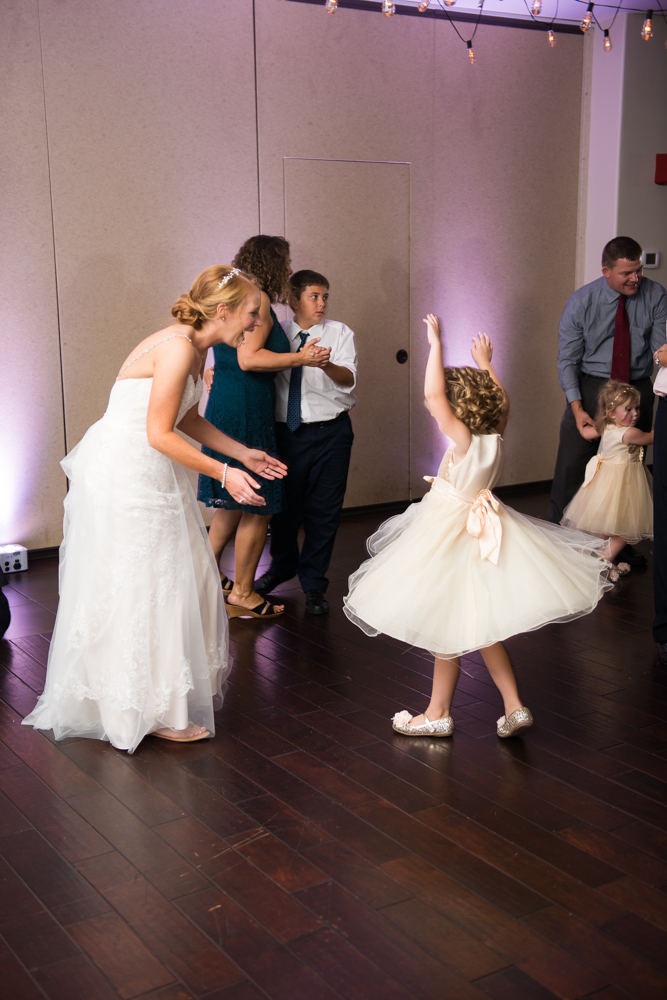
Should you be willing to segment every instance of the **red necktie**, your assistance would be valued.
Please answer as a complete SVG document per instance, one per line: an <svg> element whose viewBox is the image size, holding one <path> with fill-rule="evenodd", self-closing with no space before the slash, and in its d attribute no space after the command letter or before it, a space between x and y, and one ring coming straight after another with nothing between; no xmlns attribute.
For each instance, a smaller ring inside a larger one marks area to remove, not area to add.
<svg viewBox="0 0 667 1000"><path fill-rule="evenodd" d="M628 384L630 377L630 333L629 322L626 307L626 296L619 294L617 310L615 320L611 374L611 378Z"/></svg>

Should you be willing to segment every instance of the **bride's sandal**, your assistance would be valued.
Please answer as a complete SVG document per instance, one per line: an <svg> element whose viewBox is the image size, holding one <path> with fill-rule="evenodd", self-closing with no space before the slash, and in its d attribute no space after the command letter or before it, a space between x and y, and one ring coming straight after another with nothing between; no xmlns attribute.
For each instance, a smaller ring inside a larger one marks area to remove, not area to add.
<svg viewBox="0 0 667 1000"><path fill-rule="evenodd" d="M230 594L232 590L234 585L234 581L230 579L225 575L221 573L220 575L222 591L226 595Z"/></svg>
<svg viewBox="0 0 667 1000"><path fill-rule="evenodd" d="M224 600L230 618L249 616L254 618L269 619L280 617L284 614L284 610L277 611L275 606L268 601L264 601L251 609L238 605L231 604L228 600Z"/></svg>
<svg viewBox="0 0 667 1000"><path fill-rule="evenodd" d="M158 738L180 743L186 743L198 741L208 738L212 735L208 730L204 729L203 732L187 736L181 736L169 735L165 732L155 731L149 734ZM172 729L171 732L177 733L180 731ZM187 733L187 729L182 731Z"/></svg>

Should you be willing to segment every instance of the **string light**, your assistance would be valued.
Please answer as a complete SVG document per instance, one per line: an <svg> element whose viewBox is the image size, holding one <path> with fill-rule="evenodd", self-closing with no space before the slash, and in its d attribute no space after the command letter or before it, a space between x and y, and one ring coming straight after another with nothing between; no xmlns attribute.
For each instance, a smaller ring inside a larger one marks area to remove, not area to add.
<svg viewBox="0 0 667 1000"><path fill-rule="evenodd" d="M539 16L542 10L542 0L532 0L531 11L532 15L536 17Z"/></svg>
<svg viewBox="0 0 667 1000"><path fill-rule="evenodd" d="M594 3L589 1L586 13L580 24L581 31L585 33L589 28L593 20L593 13Z"/></svg>
<svg viewBox="0 0 667 1000"><path fill-rule="evenodd" d="M328 13L332 13L336 11L338 4L338 0L326 0L326 10Z"/></svg>
<svg viewBox="0 0 667 1000"><path fill-rule="evenodd" d="M395 3L392 2L392 0L383 0L382 7L382 12L385 16L390 17L395 14Z"/></svg>
<svg viewBox="0 0 667 1000"><path fill-rule="evenodd" d="M419 5L418 10L419 12L423 12L428 8L430 1L431 0L423 0L423 2Z"/></svg>
<svg viewBox="0 0 667 1000"><path fill-rule="evenodd" d="M609 53L612 49L612 41L610 35L609 29L604 29L603 33L604 35L604 50Z"/></svg>
<svg viewBox="0 0 667 1000"><path fill-rule="evenodd" d="M646 41L650 40L653 34L652 24L653 10L648 10L646 13L646 18L644 22L642 27L641 34L642 39Z"/></svg>
<svg viewBox="0 0 667 1000"><path fill-rule="evenodd" d="M448 6L452 6L457 1L455 0L444 0L445 5Z"/></svg>
<svg viewBox="0 0 667 1000"><path fill-rule="evenodd" d="M554 32L551 28L547 34L548 42L550 47L554 48L556 44L556 37Z"/></svg>
<svg viewBox="0 0 667 1000"><path fill-rule="evenodd" d="M467 44L468 53L468 57L471 65L475 63L475 57L472 40L468 40L466 44Z"/></svg>

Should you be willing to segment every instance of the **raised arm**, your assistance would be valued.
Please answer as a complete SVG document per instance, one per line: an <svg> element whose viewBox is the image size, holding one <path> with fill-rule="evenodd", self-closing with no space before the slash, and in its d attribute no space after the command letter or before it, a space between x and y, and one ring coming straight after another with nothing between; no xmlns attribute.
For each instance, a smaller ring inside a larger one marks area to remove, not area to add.
<svg viewBox="0 0 667 1000"><path fill-rule="evenodd" d="M320 338L312 338L299 353L276 353L265 348L265 344L271 329L273 321L271 315L270 302L266 293L262 292L260 311L261 325L249 333L245 333L243 342L237 349L237 357L240 369L250 371L276 371L305 366L323 367L329 362L330 350L318 347Z"/></svg>
<svg viewBox="0 0 667 1000"><path fill-rule="evenodd" d="M509 402L507 394L491 362L493 351L493 345L489 337L484 333L479 333L478 336L473 338L473 343L471 349L471 353L479 369L487 372L502 391L505 397L506 403L505 413L500 419L495 429L501 435L503 434L509 417Z"/></svg>
<svg viewBox="0 0 667 1000"><path fill-rule="evenodd" d="M470 445L471 433L467 426L456 417L446 395L446 380L444 371L439 319L434 315L429 313L425 320L430 351L426 368L424 389L425 405L438 424L441 431L454 442L455 449L463 458Z"/></svg>

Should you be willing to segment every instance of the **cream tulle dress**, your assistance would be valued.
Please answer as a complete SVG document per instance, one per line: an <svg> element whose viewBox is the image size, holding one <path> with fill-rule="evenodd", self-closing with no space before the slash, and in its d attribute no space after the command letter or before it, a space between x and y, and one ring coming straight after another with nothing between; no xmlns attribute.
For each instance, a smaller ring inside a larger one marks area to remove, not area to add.
<svg viewBox="0 0 667 1000"><path fill-rule="evenodd" d="M468 452L459 464L452 464L452 448L447 451L428 495L401 514L386 521L367 542L371 557L350 578L350 591L344 601L346 616L371 636L383 633L447 658L463 654L552 622L563 622L590 613L610 585L606 578L609 565L599 554L602 540L524 515L506 507L490 492L499 477L503 461L503 439L497 434L473 435Z"/></svg>
<svg viewBox="0 0 667 1000"><path fill-rule="evenodd" d="M126 378L114 384L106 412L61 464L71 483L65 502L64 537L60 552L60 602L49 656L45 690L25 724L54 732L56 738L87 737L110 741L116 748L133 751L144 736L161 727L184 729L190 721L214 732L213 711L222 704L221 685L228 671L227 622L217 568L186 471L147 443L146 420L152 380ZM176 424L201 397L202 382L188 377Z"/></svg>
<svg viewBox="0 0 667 1000"><path fill-rule="evenodd" d="M643 447L625 445L621 439L629 428L610 423L603 431L597 454L587 464L584 482L564 512L561 524L600 536L618 535L630 543L653 537L653 512L652 495L647 473L642 463Z"/></svg>

